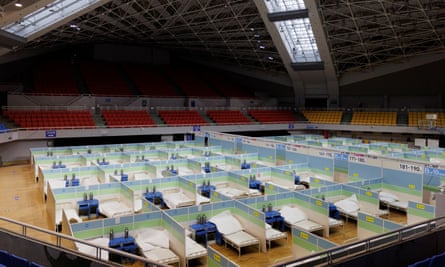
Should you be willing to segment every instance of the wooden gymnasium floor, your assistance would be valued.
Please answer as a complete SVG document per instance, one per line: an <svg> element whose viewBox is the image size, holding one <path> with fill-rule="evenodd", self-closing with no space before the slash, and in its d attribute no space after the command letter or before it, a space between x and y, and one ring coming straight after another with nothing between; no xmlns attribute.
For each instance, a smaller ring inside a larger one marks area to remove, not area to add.
<svg viewBox="0 0 445 267"><path fill-rule="evenodd" d="M19 165L6 166L0 168L0 216L6 217L43 228L51 230L46 211L46 206L39 192L30 164L21 164ZM272 248L266 253L258 253L256 247L251 247L243 248L241 256L238 258L238 252L233 248L229 246L219 246L215 244L210 244L213 248L227 256L233 261L241 266L269 266L284 261L292 259L290 231L288 231L288 240L279 240L272 243ZM356 222L349 220L344 227L331 230L329 240L340 245L351 242L356 241ZM398 223L406 223L406 215L396 211L391 211L389 219ZM35 237L46 240L51 241L52 238L46 235L37 234ZM201 262L193 262L191 266L202 266ZM10 224L1 223L0 227L10 227ZM17 229L10 229L14 231L20 231Z"/></svg>

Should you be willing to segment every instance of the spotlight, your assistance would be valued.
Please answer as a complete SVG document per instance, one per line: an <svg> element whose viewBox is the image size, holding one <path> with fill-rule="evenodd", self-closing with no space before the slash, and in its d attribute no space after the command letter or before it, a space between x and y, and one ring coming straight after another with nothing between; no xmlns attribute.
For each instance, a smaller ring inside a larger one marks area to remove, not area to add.
<svg viewBox="0 0 445 267"><path fill-rule="evenodd" d="M23 7L23 4L19 2L17 2L13 5L19 8Z"/></svg>

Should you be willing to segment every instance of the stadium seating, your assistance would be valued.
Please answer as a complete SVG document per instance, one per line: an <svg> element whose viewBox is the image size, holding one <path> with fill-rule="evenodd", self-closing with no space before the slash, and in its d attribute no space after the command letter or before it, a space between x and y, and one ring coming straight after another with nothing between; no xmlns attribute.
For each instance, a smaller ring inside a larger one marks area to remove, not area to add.
<svg viewBox="0 0 445 267"><path fill-rule="evenodd" d="M75 127L78 128L87 128L96 127L92 117L89 111L65 111L55 110L51 111L29 110L9 110L6 114L7 118L13 122L21 128L43 129L56 128L60 128L64 127L69 128Z"/></svg>
<svg viewBox="0 0 445 267"><path fill-rule="evenodd" d="M288 110L249 110L249 114L256 120L261 123L281 123L294 122L297 120L295 115L292 111Z"/></svg>
<svg viewBox="0 0 445 267"><path fill-rule="evenodd" d="M306 110L302 112L303 114L309 122L316 123L336 124L340 124L341 123L342 115L342 111L330 111L310 110Z"/></svg>
<svg viewBox="0 0 445 267"><path fill-rule="evenodd" d="M33 81L34 87L29 91L34 94L64 95L79 95L80 93L77 87L71 65L67 61L52 59L54 60L47 60L40 62L32 71L33 77Z"/></svg>
<svg viewBox="0 0 445 267"><path fill-rule="evenodd" d="M130 78L134 83L140 94L145 96L166 97L176 97L181 96L171 85L161 72L157 69L141 64L127 64L123 66L125 71Z"/></svg>
<svg viewBox="0 0 445 267"><path fill-rule="evenodd" d="M146 111L142 110L137 111L119 110L103 110L102 115L108 127L123 127L146 126L155 126L156 124L151 117Z"/></svg>
<svg viewBox="0 0 445 267"><path fill-rule="evenodd" d="M170 125L206 125L208 124L200 114L195 110L161 110L157 112L159 115L165 123L165 124Z"/></svg>
<svg viewBox="0 0 445 267"><path fill-rule="evenodd" d="M397 114L396 112L364 111L355 111L353 114L351 121L351 125L373 125L392 126L396 126L397 118Z"/></svg>
<svg viewBox="0 0 445 267"><path fill-rule="evenodd" d="M94 61L80 61L79 65L82 75L91 94L95 95L110 96L129 96L134 95L125 82L121 74L118 70L116 66L111 63L102 62Z"/></svg>
<svg viewBox="0 0 445 267"><path fill-rule="evenodd" d="M252 123L252 121L244 115L238 110L208 110L207 114L215 123L220 124L237 124L241 123L243 124Z"/></svg>
<svg viewBox="0 0 445 267"><path fill-rule="evenodd" d="M429 114L437 114L437 118L434 123L436 127L445 127L445 114L442 112L418 112L410 111L409 113L408 122L408 126L413 127L419 127L426 123L426 115Z"/></svg>
<svg viewBox="0 0 445 267"><path fill-rule="evenodd" d="M222 97L219 95L207 85L194 69L186 67L169 67L166 71L169 76L186 95L190 97Z"/></svg>
<svg viewBox="0 0 445 267"><path fill-rule="evenodd" d="M209 84L225 97L244 98L253 98L254 96L252 92L245 88L242 88L237 84L233 82L229 79L223 75L219 75L219 72L212 72L208 71L203 78L207 80Z"/></svg>

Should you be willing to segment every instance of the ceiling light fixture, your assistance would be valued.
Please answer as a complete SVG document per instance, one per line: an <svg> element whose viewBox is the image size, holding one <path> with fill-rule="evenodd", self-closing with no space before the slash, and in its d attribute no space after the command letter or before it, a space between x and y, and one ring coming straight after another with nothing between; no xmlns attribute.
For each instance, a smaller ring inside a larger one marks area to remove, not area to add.
<svg viewBox="0 0 445 267"><path fill-rule="evenodd" d="M20 8L23 7L23 4L19 2L17 2L13 5Z"/></svg>

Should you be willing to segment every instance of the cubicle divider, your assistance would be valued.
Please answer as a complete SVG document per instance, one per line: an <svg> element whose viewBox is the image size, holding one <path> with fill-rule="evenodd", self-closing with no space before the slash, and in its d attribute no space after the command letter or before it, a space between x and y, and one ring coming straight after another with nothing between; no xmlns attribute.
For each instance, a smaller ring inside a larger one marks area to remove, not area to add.
<svg viewBox="0 0 445 267"><path fill-rule="evenodd" d="M383 178L375 178L373 179L364 179L347 183L348 185L358 187L365 188L369 190L375 190L375 191L379 190L382 186L383 182Z"/></svg>
<svg viewBox="0 0 445 267"><path fill-rule="evenodd" d="M369 152L368 145L361 144L359 145L351 145L347 146L347 151L351 152L360 153L365 153L367 154Z"/></svg>
<svg viewBox="0 0 445 267"><path fill-rule="evenodd" d="M96 179L100 178L103 173L97 166L84 166L82 167L77 167L62 169L53 169L45 170L39 169L39 176L40 178L38 182L40 191L42 194L43 199L45 199L47 192L48 185L48 181L53 180L58 180L63 181L65 175L67 175L67 179L72 179L74 174L75 178L80 180L80 184L82 184L82 179L96 178Z"/></svg>
<svg viewBox="0 0 445 267"><path fill-rule="evenodd" d="M238 267L240 266L227 258L221 253L209 246L208 248L207 246L207 266L212 267Z"/></svg>
<svg viewBox="0 0 445 267"><path fill-rule="evenodd" d="M322 179L314 177L309 177L309 179L310 187L313 188L317 189L323 187L330 185L332 185L336 184L335 182ZM306 191L307 190L303 190L302 192Z"/></svg>
<svg viewBox="0 0 445 267"><path fill-rule="evenodd" d="M404 160L388 158L388 159L382 161L382 166L383 188L395 192L399 196L400 201L406 201L410 200L420 202L422 202L423 198L423 184L424 164L418 163L411 161L404 161Z"/></svg>
<svg viewBox="0 0 445 267"><path fill-rule="evenodd" d="M343 184L342 186L342 190L343 192L347 192L346 195L349 195L356 194L358 202L359 202L360 210L368 213L374 215L378 215L379 213L379 206L380 202L379 199L378 192L370 190Z"/></svg>
<svg viewBox="0 0 445 267"><path fill-rule="evenodd" d="M109 165L118 164L130 163L131 159L130 155L124 152L109 152L101 155L96 155L96 158L92 157L88 157L90 161L93 164L100 165L104 165L106 164L97 163L102 161L108 162Z"/></svg>
<svg viewBox="0 0 445 267"><path fill-rule="evenodd" d="M103 175L105 179L103 182L118 181L124 181L122 175L123 174L127 180L136 180L151 179L156 178L156 170L155 166L151 165L150 163L144 162L135 162L131 163L128 163L109 165L100 166L100 168L104 173Z"/></svg>
<svg viewBox="0 0 445 267"><path fill-rule="evenodd" d="M265 228L265 214L238 201L234 201L234 206L231 211L239 220L245 231L251 234L257 238L260 242L261 251L266 252L267 248Z"/></svg>
<svg viewBox="0 0 445 267"><path fill-rule="evenodd" d="M124 152L130 156L130 161L133 162L145 162L163 160L167 160L167 153L157 150L137 150L139 151L134 151Z"/></svg>
<svg viewBox="0 0 445 267"><path fill-rule="evenodd" d="M248 180L254 176L257 180L268 181L273 179L270 167L254 167L252 168L233 171L234 174L240 175Z"/></svg>
<svg viewBox="0 0 445 267"><path fill-rule="evenodd" d="M88 196L92 194L94 198L98 200L99 205L105 201L114 200L123 203L132 210L134 210L134 194L130 188L121 183L109 183L107 184L100 184L88 186L80 186L76 187L60 188L52 190L50 189L48 193L47 208L47 212L51 222L54 222L54 229L56 228L61 216L62 209L73 210L78 214L78 201L84 200L84 193Z"/></svg>
<svg viewBox="0 0 445 267"><path fill-rule="evenodd" d="M336 247L336 244L314 234L307 232L293 226L292 231L292 250L294 258L298 258L307 256L313 253Z"/></svg>
<svg viewBox="0 0 445 267"><path fill-rule="evenodd" d="M76 167L86 166L86 160L84 156L78 155L63 155L51 156L41 155L43 156L34 157L33 163L34 175L35 177L39 177L39 168L43 170L58 169L64 169Z"/></svg>
<svg viewBox="0 0 445 267"><path fill-rule="evenodd" d="M276 184L271 184L273 183L266 182L264 186L265 190L265 195L281 194L283 193L292 192L287 188L283 187Z"/></svg>
<svg viewBox="0 0 445 267"><path fill-rule="evenodd" d="M186 158L190 158L192 155L192 148L190 147L183 147L181 148L176 148L164 150L168 155L168 159L173 160L182 158L182 159Z"/></svg>
<svg viewBox="0 0 445 267"><path fill-rule="evenodd" d="M434 148L436 149L428 150L426 151L431 163L433 163L443 165L445 164L445 149L441 148Z"/></svg>
<svg viewBox="0 0 445 267"><path fill-rule="evenodd" d="M272 167L271 170L271 181L276 184L281 185L288 188L293 187L295 183L294 179L296 174L297 175L301 175L301 173L306 173L310 171L309 167L307 163L301 163L297 164L288 164L276 167Z"/></svg>
<svg viewBox="0 0 445 267"><path fill-rule="evenodd" d="M436 208L435 206L417 202L412 201L408 201L407 220L407 224L409 225L413 224L432 219L436 217Z"/></svg>
<svg viewBox="0 0 445 267"><path fill-rule="evenodd" d="M268 140L261 138L247 137L243 139L243 152L248 154L255 153L257 154L257 158L251 159L254 161L258 161L258 160L263 162L267 165L276 165L275 141Z"/></svg>
<svg viewBox="0 0 445 267"><path fill-rule="evenodd" d="M429 165L425 165L424 169L423 186L423 191L427 190L431 192L439 192L440 190L440 186L445 183L445 168L442 166L434 165L427 166Z"/></svg>
<svg viewBox="0 0 445 267"><path fill-rule="evenodd" d="M170 249L175 252L175 254L179 256L180 260L180 266L186 266L186 242L185 238L186 236L185 229L177 222L170 216L166 213L161 213L161 226L168 231L169 235L170 243Z"/></svg>
<svg viewBox="0 0 445 267"><path fill-rule="evenodd" d="M348 160L349 154L346 152L337 152L335 153L334 154L334 181L341 183L347 182L348 180L348 171L349 167ZM344 146L338 146L335 148L342 150L344 150Z"/></svg>
<svg viewBox="0 0 445 267"><path fill-rule="evenodd" d="M422 150L418 151L419 150L412 150L414 151L404 152L403 154L403 158L406 159L420 161L426 162L430 162L430 159L426 152L427 151Z"/></svg>
<svg viewBox="0 0 445 267"><path fill-rule="evenodd" d="M357 153L350 153L348 157L348 175L349 181L356 181L362 179L370 179L382 177L382 159L376 156L372 155L368 155Z"/></svg>
<svg viewBox="0 0 445 267"><path fill-rule="evenodd" d="M133 215L129 215L115 218L108 218L94 221L72 224L71 227L72 235L77 238L82 239L91 239L105 237L109 237L111 231L114 237L124 236L125 229L128 229L130 235L135 235L139 231L149 228L162 228L168 231L168 235L170 248L180 259L180 266L185 266L185 232L183 227L176 222L168 215L159 211L152 212Z"/></svg>
<svg viewBox="0 0 445 267"><path fill-rule="evenodd" d="M398 224L394 222L366 213L358 212L357 223L357 238L360 240L385 233L391 231L396 230L403 227L403 225Z"/></svg>

